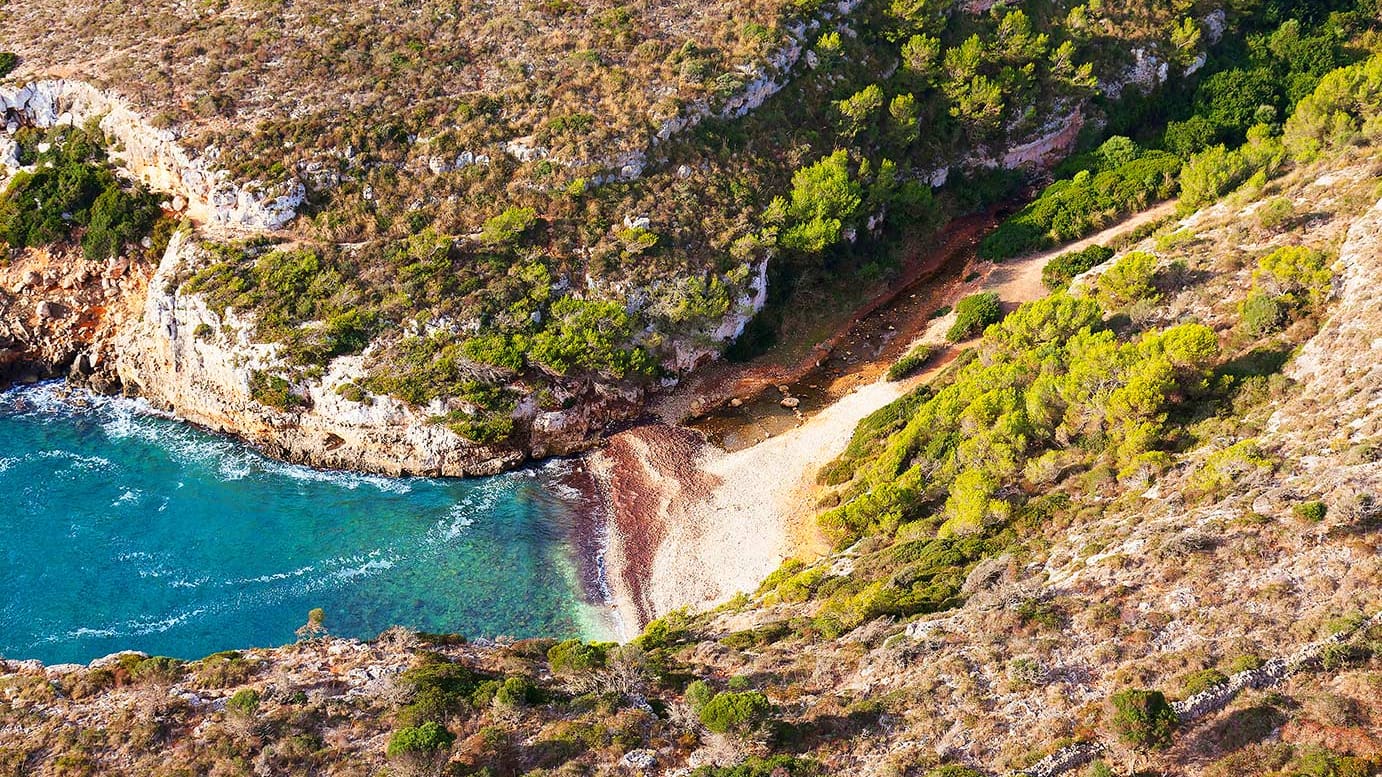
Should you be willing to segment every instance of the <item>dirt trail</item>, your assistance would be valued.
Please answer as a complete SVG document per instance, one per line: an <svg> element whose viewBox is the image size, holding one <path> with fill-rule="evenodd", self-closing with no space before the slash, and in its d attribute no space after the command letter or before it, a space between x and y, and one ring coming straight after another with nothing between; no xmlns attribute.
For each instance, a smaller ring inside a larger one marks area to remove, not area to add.
<svg viewBox="0 0 1382 777"><path fill-rule="evenodd" d="M989 277L992 288L1006 302L1024 302L1046 295L1046 290L1041 280L1041 270L1049 260L1068 252L1081 250L1092 245L1104 243L1146 225L1174 215L1179 201L1170 200L1138 213L1119 223L1083 239L1051 249L1027 255L995 267Z"/></svg>

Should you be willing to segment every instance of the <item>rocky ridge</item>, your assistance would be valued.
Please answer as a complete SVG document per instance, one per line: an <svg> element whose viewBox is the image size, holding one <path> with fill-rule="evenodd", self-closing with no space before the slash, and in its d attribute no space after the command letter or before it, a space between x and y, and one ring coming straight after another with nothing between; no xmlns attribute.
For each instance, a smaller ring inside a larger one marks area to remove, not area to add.
<svg viewBox="0 0 1382 777"><path fill-rule="evenodd" d="M255 182L238 185L231 180L229 173L215 166L215 149L209 149L199 155L179 144L177 131L157 128L140 116L126 100L81 81L68 79L46 79L19 86L0 86L0 115L4 118L6 132L12 136L22 125L45 129L61 125L82 126L95 121L110 142L113 156L123 163L125 169L154 189L173 195L172 210L186 210L189 216L204 223L254 231L278 230L289 224L306 198L305 186L294 179L271 187ZM13 170L20 166L13 139L0 136L0 166Z"/></svg>

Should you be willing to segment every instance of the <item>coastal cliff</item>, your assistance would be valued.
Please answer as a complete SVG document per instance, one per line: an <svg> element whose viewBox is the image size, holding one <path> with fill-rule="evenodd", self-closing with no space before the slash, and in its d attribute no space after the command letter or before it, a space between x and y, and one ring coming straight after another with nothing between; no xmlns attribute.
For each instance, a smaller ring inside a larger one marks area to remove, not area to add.
<svg viewBox="0 0 1382 777"><path fill-rule="evenodd" d="M530 406L519 410L531 430L524 446L475 444L433 420L446 412L445 407L416 408L391 397L366 393L347 399L337 388L364 381L364 355L338 357L319 378L304 378L294 387L306 401L289 409L272 408L255 397L251 385L254 373L277 365L276 346L254 342L252 324L229 309L218 315L198 295L182 293L178 285L200 261L200 247L189 232L176 233L149 280L141 301L116 328L110 344L116 383L124 393L138 396L191 422L241 438L274 456L309 465L399 475L455 476L496 474L534 457L569 454L592 445L611 418L627 417L638 407L639 393L593 383L584 399L568 410L544 412Z"/></svg>

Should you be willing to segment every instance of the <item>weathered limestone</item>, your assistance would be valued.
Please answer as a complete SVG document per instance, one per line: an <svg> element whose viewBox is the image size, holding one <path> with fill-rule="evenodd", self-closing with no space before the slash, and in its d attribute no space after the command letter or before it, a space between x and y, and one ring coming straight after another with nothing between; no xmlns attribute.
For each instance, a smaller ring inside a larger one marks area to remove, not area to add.
<svg viewBox="0 0 1382 777"><path fill-rule="evenodd" d="M305 187L295 179L271 185L253 182L237 186L226 171L213 167L207 155L197 156L180 145L175 130L154 127L133 110L127 102L82 81L55 79L38 81L19 87L0 87L0 113L8 123L47 128L65 124L79 126L94 120L113 143L112 155L152 188L185 199L190 215L204 222L258 230L278 230L292 220L306 196ZM11 169L19 164L13 141L5 137L0 138L0 165Z"/></svg>
<svg viewBox="0 0 1382 777"><path fill-rule="evenodd" d="M594 445L609 421L630 414L641 397L624 395L616 388L593 385L570 410L546 412L520 406L515 420L532 428L527 440L503 445L477 445L431 419L448 411L444 406L416 408L389 396L368 395L359 403L342 397L335 389L350 382L358 386L365 376L363 356L344 356L333 361L320 379L304 379L293 386L306 400L305 407L283 410L263 405L251 395L250 377L255 370L275 370L277 346L252 341L253 323L229 310L221 317L199 296L181 294L174 288L178 274L197 261L198 246L181 233L175 235L151 281L140 317L122 327L115 341L116 372L127 393L136 393L194 423L243 438L275 456L320 467L341 468L395 475L414 474L455 476L493 474L513 467L532 457L567 454Z"/></svg>

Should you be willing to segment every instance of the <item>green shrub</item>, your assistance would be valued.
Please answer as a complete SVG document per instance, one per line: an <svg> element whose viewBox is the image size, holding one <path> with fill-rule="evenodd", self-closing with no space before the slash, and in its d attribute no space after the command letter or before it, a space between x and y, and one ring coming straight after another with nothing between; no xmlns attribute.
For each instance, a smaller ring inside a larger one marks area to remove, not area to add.
<svg viewBox="0 0 1382 777"><path fill-rule="evenodd" d="M776 755L765 758L754 756L735 766L704 766L698 767L690 772L690 777L816 777L824 773L819 764L811 760L788 755Z"/></svg>
<svg viewBox="0 0 1382 777"><path fill-rule="evenodd" d="M1210 147L1190 158L1181 169L1180 179L1182 211L1192 210L1214 202L1246 181L1259 185L1276 172L1284 160L1286 153L1281 141L1269 125L1259 124L1248 130L1246 143L1232 151L1222 144Z"/></svg>
<svg viewBox="0 0 1382 777"><path fill-rule="evenodd" d="M1129 745L1140 750L1165 749L1171 745L1173 732L1178 724L1177 716L1160 691L1129 689L1114 694L1111 698L1115 711L1113 725L1120 738Z"/></svg>
<svg viewBox="0 0 1382 777"><path fill-rule="evenodd" d="M1261 337L1276 331L1280 328L1285 318L1285 312L1277 296L1254 290L1240 304L1240 314L1245 330L1253 336Z"/></svg>
<svg viewBox="0 0 1382 777"><path fill-rule="evenodd" d="M785 248L804 253L818 253L841 241L845 227L850 224L863 204L863 187L850 173L847 151L837 150L829 156L797 171L792 178L792 190L788 202L781 205L785 210L789 223L781 234L780 242Z"/></svg>
<svg viewBox="0 0 1382 777"><path fill-rule="evenodd" d="M1076 276L1103 263L1114 255L1113 249L1096 244L1077 251L1066 252L1049 261L1042 269L1042 282L1049 291L1064 290Z"/></svg>
<svg viewBox="0 0 1382 777"><path fill-rule="evenodd" d="M541 694L538 688L527 677L507 677L495 690L493 701L501 706L512 708L525 706L541 701Z"/></svg>
<svg viewBox="0 0 1382 777"><path fill-rule="evenodd" d="M1303 246L1283 246L1262 257L1253 274L1254 284L1275 294L1285 296L1288 304L1310 306L1319 304L1328 293L1333 276L1330 266L1330 256L1322 251Z"/></svg>
<svg viewBox="0 0 1382 777"><path fill-rule="evenodd" d="M185 662L174 658L163 656L154 656L138 660L129 670L132 678L138 682L156 685L168 685L178 681L183 675L185 671Z"/></svg>
<svg viewBox="0 0 1382 777"><path fill-rule="evenodd" d="M0 52L0 78L6 77L18 66L19 60L18 55L12 52Z"/></svg>
<svg viewBox="0 0 1382 777"><path fill-rule="evenodd" d="M93 261L104 261L119 254L124 247L137 242L149 233L159 215L158 209L150 197L130 194L118 186L109 186L97 196L91 205L87 225L87 230L82 239L83 252L87 259Z"/></svg>
<svg viewBox="0 0 1382 777"><path fill-rule="evenodd" d="M707 681L698 679L690 683L685 689L684 696L687 702L698 715L714 697L716 693Z"/></svg>
<svg viewBox="0 0 1382 777"><path fill-rule="evenodd" d="M251 398L263 405L285 411L303 407L307 404L305 399L293 391L291 383L283 377L255 369L249 376L249 390Z"/></svg>
<svg viewBox="0 0 1382 777"><path fill-rule="evenodd" d="M1227 668L1230 674L1237 674L1241 672L1258 669L1264 665L1265 661L1259 656L1252 654L1244 654L1233 659L1229 664Z"/></svg>
<svg viewBox="0 0 1382 777"><path fill-rule="evenodd" d="M532 208L510 207L500 214L486 221L481 229L480 240L487 245L498 247L514 245L536 222L536 212Z"/></svg>
<svg viewBox="0 0 1382 777"><path fill-rule="evenodd" d="M946 501L944 511L946 519L938 531L938 536L943 538L978 532L991 523L1006 520L1010 510L1010 504L998 496L998 479L983 469L966 469L956 477Z"/></svg>
<svg viewBox="0 0 1382 777"><path fill-rule="evenodd" d="M444 720L462 709L465 703L471 700L483 678L465 666L450 661L439 655L431 653L421 653L417 663L399 676L399 684L408 693L409 703L400 719L415 724Z"/></svg>
<svg viewBox="0 0 1382 777"><path fill-rule="evenodd" d="M1186 120L1169 122L1163 134L1163 144L1168 151L1183 159L1187 159L1213 144L1216 139L1217 131L1213 123L1203 116L1193 115Z"/></svg>
<svg viewBox="0 0 1382 777"><path fill-rule="evenodd" d="M1315 500L1297 504L1293 507L1293 511L1296 516L1301 519L1313 523L1320 523L1325 519L1327 512L1327 506L1321 501Z"/></svg>
<svg viewBox="0 0 1382 777"><path fill-rule="evenodd" d="M715 733L746 733L766 723L773 713L773 706L765 695L757 691L726 691L716 695L705 704L698 713L698 717L706 728Z"/></svg>
<svg viewBox="0 0 1382 777"><path fill-rule="evenodd" d="M528 355L530 359L557 374L564 375L579 369L605 372L619 379L633 373L651 374L657 367L648 352L638 347L628 347L633 333L633 319L623 306L615 302L581 300L567 295L551 306L546 327L532 338Z"/></svg>
<svg viewBox="0 0 1382 777"><path fill-rule="evenodd" d="M954 307L956 318L946 335L948 341L957 342L982 332L988 325L998 322L1002 317L1001 303L996 293L990 292L982 292L961 299Z"/></svg>
<svg viewBox="0 0 1382 777"><path fill-rule="evenodd" d="M1195 100L1195 115L1204 117L1215 130L1217 137L1237 141L1254 124L1258 106L1274 104L1276 91L1270 73L1264 69L1250 69L1235 68L1214 73L1203 80L1197 88Z"/></svg>
<svg viewBox="0 0 1382 777"><path fill-rule="evenodd" d="M1290 198L1282 196L1273 198L1257 208L1255 214L1258 223L1265 229L1273 230L1289 221L1295 214L1294 204Z"/></svg>
<svg viewBox="0 0 1382 777"><path fill-rule="evenodd" d="M1156 257L1148 253L1140 251L1134 251L1127 254L1098 276L1097 287L1100 300L1109 309L1117 309L1141 300L1154 301L1159 298L1154 281L1158 262Z"/></svg>
<svg viewBox="0 0 1382 777"><path fill-rule="evenodd" d="M224 651L207 657L196 663L196 681L200 686L210 688L225 688L242 684L250 677L254 668L238 651Z"/></svg>
<svg viewBox="0 0 1382 777"><path fill-rule="evenodd" d="M675 611L661 618L655 619L647 624L642 633L633 642L640 648L647 651L664 650L687 640L689 636L685 626L685 613L680 611Z"/></svg>
<svg viewBox="0 0 1382 777"><path fill-rule="evenodd" d="M445 416L447 426L457 434L473 442L485 445L499 444L512 437L515 429L515 420L505 412L481 411L471 414L457 411Z"/></svg>
<svg viewBox="0 0 1382 777"><path fill-rule="evenodd" d="M72 129L52 141L51 148L37 155L34 172L18 172L0 197L0 240L14 248L41 246L69 239L76 228L86 227L82 242L84 254L90 260L104 260L149 235L160 214L156 198L139 184L127 190L116 175L100 145L104 140L83 130Z"/></svg>
<svg viewBox="0 0 1382 777"><path fill-rule="evenodd" d="M587 643L578 639L570 639L559 643L548 650L547 657L553 673L558 675L587 671L604 666L607 655L606 646L598 643Z"/></svg>
<svg viewBox="0 0 1382 777"><path fill-rule="evenodd" d="M1192 672L1183 679L1182 692L1182 697L1190 697L1227 682L1228 678L1225 674L1216 669L1210 668Z"/></svg>
<svg viewBox="0 0 1382 777"><path fill-rule="evenodd" d="M231 713L246 717L252 717L258 709L261 699L260 693L253 689L246 688L238 691L227 700L226 707Z"/></svg>
<svg viewBox="0 0 1382 777"><path fill-rule="evenodd" d="M1086 169L1048 186L1037 199L1004 222L981 241L978 251L980 258L999 260L1088 235L1118 218L1174 193L1176 176L1181 167L1181 160L1168 152L1151 151L1110 169ZM1112 157L1110 161L1126 158L1126 151Z"/></svg>
<svg viewBox="0 0 1382 777"><path fill-rule="evenodd" d="M449 750L457 737L442 725L434 721L429 721L415 727L404 727L394 732L389 740L386 753L391 758L413 756L431 757Z"/></svg>
<svg viewBox="0 0 1382 777"><path fill-rule="evenodd" d="M1208 494L1218 493L1251 476L1271 472L1275 466L1275 461L1258 447L1256 440L1248 439L1219 450L1207 457L1204 464L1192 477L1192 482L1195 488Z"/></svg>
<svg viewBox="0 0 1382 777"><path fill-rule="evenodd" d="M931 356L931 349L928 345L922 344L913 348L890 367L887 373L887 379L891 381L898 381L911 376L924 366Z"/></svg>
<svg viewBox="0 0 1382 777"><path fill-rule="evenodd" d="M1382 130L1377 118L1382 111L1382 55L1376 55L1365 61L1330 72L1323 77L1310 95L1301 100L1285 125L1284 141L1292 156L1309 162L1323 153L1338 150L1360 141L1374 142Z"/></svg>
<svg viewBox="0 0 1382 777"><path fill-rule="evenodd" d="M1323 648L1320 655L1321 667L1329 672L1357 665L1368 658L1368 651L1360 645L1345 643L1331 643Z"/></svg>

